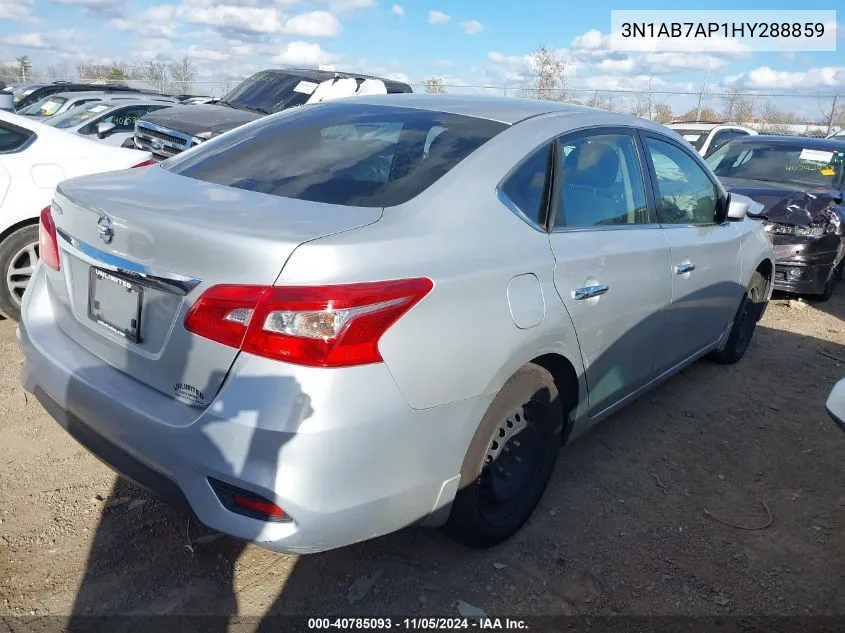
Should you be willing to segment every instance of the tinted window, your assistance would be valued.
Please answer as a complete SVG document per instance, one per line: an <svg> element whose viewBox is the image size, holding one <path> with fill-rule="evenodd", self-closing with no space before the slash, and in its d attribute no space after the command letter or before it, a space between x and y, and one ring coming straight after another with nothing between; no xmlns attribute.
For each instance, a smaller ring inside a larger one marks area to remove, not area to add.
<svg viewBox="0 0 845 633"><path fill-rule="evenodd" d="M134 131L135 122L149 112L166 107L157 105L155 106L135 106L118 108L107 115L93 121L78 131L82 134L96 134L99 123L113 123L116 127L112 132L127 132Z"/></svg>
<svg viewBox="0 0 845 633"><path fill-rule="evenodd" d="M308 100L319 82L309 81L300 76L274 72L262 72L254 75L244 81L227 94L221 101L234 106L267 114L291 107L305 104Z"/></svg>
<svg viewBox="0 0 845 633"><path fill-rule="evenodd" d="M643 180L633 137L627 135L610 134L587 137L561 143L561 155L558 207L555 217L555 227L585 227L590 226L644 224L649 222L648 212L645 201Z"/></svg>
<svg viewBox="0 0 845 633"><path fill-rule="evenodd" d="M547 145L530 156L507 180L502 187L502 191L520 210L526 217L536 224L541 225L545 224L545 196L547 176L551 151L551 145Z"/></svg>
<svg viewBox="0 0 845 633"><path fill-rule="evenodd" d="M331 102L300 107L278 115L261 119L205 143L194 150L165 161L164 166L177 174L205 181L278 196L343 205L377 207L401 204L419 194L488 140L506 128L505 124L478 118L432 111ZM430 142L427 154L424 145L434 127L445 128Z"/></svg>
<svg viewBox="0 0 845 633"><path fill-rule="evenodd" d="M812 141L807 143L797 138L795 143L768 144L765 140L760 141L729 143L708 156L706 161L717 176L759 180L793 184L805 187L814 187L827 188L836 187L845 169L845 151L826 147L813 147Z"/></svg>
<svg viewBox="0 0 845 633"><path fill-rule="evenodd" d="M28 131L5 123L0 123L0 153L5 153L15 151L25 144L32 134Z"/></svg>
<svg viewBox="0 0 845 633"><path fill-rule="evenodd" d="M665 224L713 224L715 220L715 213L718 194L716 187L699 164L685 152L669 143L647 138L646 142L655 170L660 204L658 206L661 222Z"/></svg>

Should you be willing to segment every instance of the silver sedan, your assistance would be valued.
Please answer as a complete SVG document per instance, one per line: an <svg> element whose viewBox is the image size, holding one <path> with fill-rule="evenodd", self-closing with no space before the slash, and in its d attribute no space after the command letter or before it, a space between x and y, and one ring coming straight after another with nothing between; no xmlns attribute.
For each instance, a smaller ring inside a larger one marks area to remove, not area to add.
<svg viewBox="0 0 845 633"><path fill-rule="evenodd" d="M390 94L306 106L256 120L156 166L65 181L41 219L41 262L24 299L19 339L26 356L23 383L73 437L119 471L189 510L210 527L277 551L313 552L350 544L415 524L446 525L451 535L474 547L490 547L513 535L533 512L548 482L560 447L701 356L732 364L743 357L771 293L773 248L760 223L746 216L750 200L728 195L694 150L672 131L642 119L548 101Z"/></svg>
<svg viewBox="0 0 845 633"><path fill-rule="evenodd" d="M138 97L134 99L124 98L101 102L93 102L78 106L60 114L44 119L43 123L74 134L78 134L99 142L119 147L134 135L135 122L150 112L179 105L175 99Z"/></svg>

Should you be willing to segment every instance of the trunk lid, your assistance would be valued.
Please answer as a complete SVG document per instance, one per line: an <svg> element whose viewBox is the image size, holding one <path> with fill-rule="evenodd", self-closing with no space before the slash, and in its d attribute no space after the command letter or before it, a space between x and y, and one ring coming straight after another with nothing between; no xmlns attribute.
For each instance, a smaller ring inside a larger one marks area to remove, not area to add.
<svg viewBox="0 0 845 633"><path fill-rule="evenodd" d="M381 208L343 207L255 193L175 175L157 166L65 181L57 189L54 212L62 263L61 272L48 271L48 279L59 326L66 334L107 363L122 370L142 382L187 404L205 406L213 399L239 351L189 333L183 325L186 312L203 291L214 284L273 285L290 254L299 244L335 233L351 230L378 221Z"/></svg>

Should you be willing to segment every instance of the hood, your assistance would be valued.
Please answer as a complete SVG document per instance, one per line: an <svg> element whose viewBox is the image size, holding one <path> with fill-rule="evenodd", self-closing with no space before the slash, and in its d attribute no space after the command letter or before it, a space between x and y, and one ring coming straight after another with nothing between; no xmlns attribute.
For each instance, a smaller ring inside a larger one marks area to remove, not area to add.
<svg viewBox="0 0 845 633"><path fill-rule="evenodd" d="M188 107L177 105L146 114L141 120L193 136L205 132L211 132L215 135L220 134L245 124L256 119L261 118L261 114L219 105L205 105L201 104Z"/></svg>
<svg viewBox="0 0 845 633"><path fill-rule="evenodd" d="M845 212L836 209L842 201L842 192L837 190L808 188L793 184L783 184L754 180L724 177L719 179L728 191L746 196L763 205L763 209L754 217L763 217L774 223L802 226L808 226L821 215L827 215L831 212L837 212L840 216Z"/></svg>

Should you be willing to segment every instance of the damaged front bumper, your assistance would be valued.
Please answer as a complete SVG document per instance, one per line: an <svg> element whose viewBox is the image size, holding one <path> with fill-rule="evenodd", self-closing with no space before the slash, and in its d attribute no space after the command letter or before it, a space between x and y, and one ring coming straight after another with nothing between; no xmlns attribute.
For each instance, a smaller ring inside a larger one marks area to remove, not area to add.
<svg viewBox="0 0 845 633"><path fill-rule="evenodd" d="M833 269L841 263L842 241L840 237L835 235L828 235L818 238L803 238L792 236L774 235L774 244L775 263L774 286L775 290L798 294L822 294Z"/></svg>

